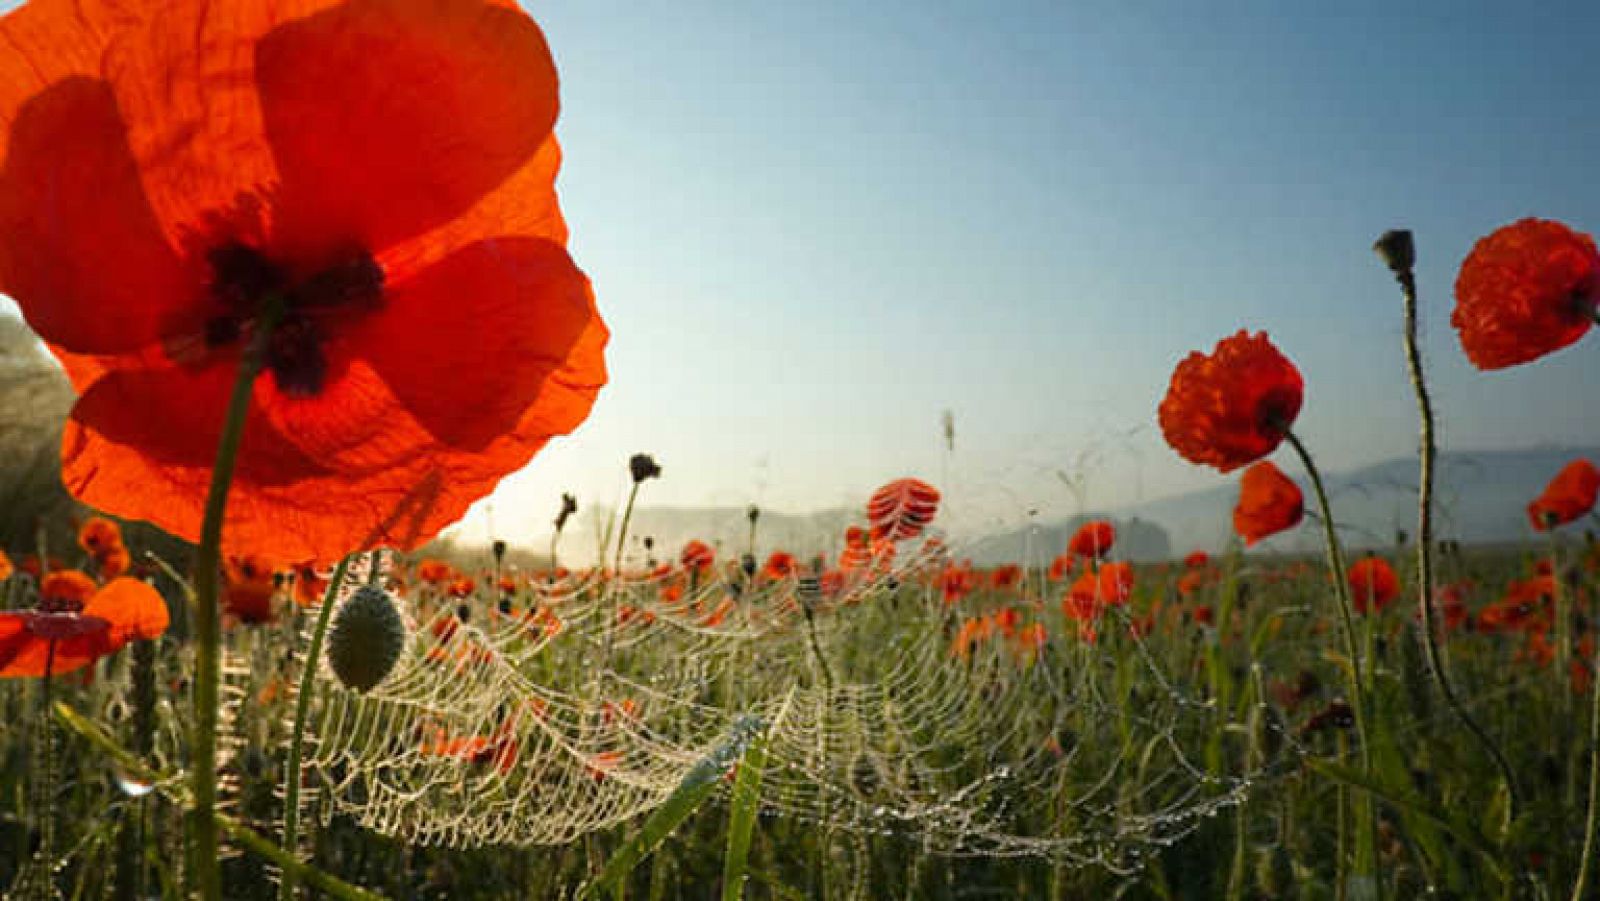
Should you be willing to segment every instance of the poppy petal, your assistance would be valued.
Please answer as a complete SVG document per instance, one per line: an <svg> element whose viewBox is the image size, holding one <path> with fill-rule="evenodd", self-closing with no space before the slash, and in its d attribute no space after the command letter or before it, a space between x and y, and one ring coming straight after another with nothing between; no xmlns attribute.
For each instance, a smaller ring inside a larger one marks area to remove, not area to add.
<svg viewBox="0 0 1600 901"><path fill-rule="evenodd" d="M17 298L30 324L46 341L72 351L103 354L130 350L156 342L166 319L192 301L195 288L167 243L147 201L115 99L107 82L72 76L53 84L17 109L9 131L4 165L0 169L0 256L0 289Z"/></svg>
<svg viewBox="0 0 1600 901"><path fill-rule="evenodd" d="M556 71L543 35L530 17L515 8L483 3L354 0L272 29L255 46L255 74L264 126L282 181L277 230L313 248L354 241L374 252L456 217L532 159L551 132L558 110Z"/></svg>
<svg viewBox="0 0 1600 901"><path fill-rule="evenodd" d="M169 611L160 594L148 583L129 577L116 578L100 589L85 606L83 614L87 616L97 616L109 622L111 642L118 647L132 640L157 638L165 632L169 624Z"/></svg>
<svg viewBox="0 0 1600 901"><path fill-rule="evenodd" d="M475 451L517 426L546 381L566 368L574 345L598 320L588 282L561 246L545 241L517 237L475 242L388 291L386 310L367 319L352 337L409 413L443 445ZM548 420L549 435L569 431L584 419L593 400L592 393L563 404L544 404L541 413ZM593 383L604 381L604 372L575 373Z"/></svg>

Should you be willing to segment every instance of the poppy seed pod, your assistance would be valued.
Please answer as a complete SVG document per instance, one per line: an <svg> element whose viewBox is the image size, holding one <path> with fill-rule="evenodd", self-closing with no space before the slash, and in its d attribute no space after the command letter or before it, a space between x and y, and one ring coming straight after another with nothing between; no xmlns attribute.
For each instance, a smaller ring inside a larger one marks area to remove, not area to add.
<svg viewBox="0 0 1600 901"><path fill-rule="evenodd" d="M1391 230L1384 233L1374 244L1374 250L1392 272L1399 275L1413 271L1415 263L1415 248L1412 233L1408 230Z"/></svg>
<svg viewBox="0 0 1600 901"><path fill-rule="evenodd" d="M336 676L346 687L364 693L376 686L392 671L400 656L406 637L405 626L390 596L379 587L368 585L360 588L340 609L329 635L329 661Z"/></svg>
<svg viewBox="0 0 1600 901"><path fill-rule="evenodd" d="M632 456L629 463L630 471L633 481L637 484L649 479L659 477L662 471L660 466L654 461L653 457L647 454L640 453Z"/></svg>

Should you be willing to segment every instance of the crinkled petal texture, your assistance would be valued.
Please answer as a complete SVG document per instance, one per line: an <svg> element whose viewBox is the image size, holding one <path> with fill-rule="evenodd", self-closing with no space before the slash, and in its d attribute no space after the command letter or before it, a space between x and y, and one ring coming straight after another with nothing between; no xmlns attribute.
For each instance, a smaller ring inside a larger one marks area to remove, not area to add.
<svg viewBox="0 0 1600 901"><path fill-rule="evenodd" d="M1528 506L1528 517L1534 529L1544 531L1570 523L1584 516L1595 507L1600 491L1600 469L1587 459L1578 459L1567 464L1552 480L1538 498Z"/></svg>
<svg viewBox="0 0 1600 901"><path fill-rule="evenodd" d="M1530 218L1508 225L1479 240L1463 263L1455 285L1456 304L1451 321L1471 362L1480 369L1493 370L1529 362L1577 341L1591 328L1600 298L1600 253L1591 237L1577 232L1558 222Z"/></svg>
<svg viewBox="0 0 1600 901"><path fill-rule="evenodd" d="M1196 351L1177 365L1157 416L1168 444L1186 460L1228 472L1271 453L1280 444L1299 413L1303 399L1303 380L1297 368L1273 346L1264 332L1251 335L1244 330L1219 342L1211 356Z"/></svg>
<svg viewBox="0 0 1600 901"><path fill-rule="evenodd" d="M85 503L195 539L241 342L217 343L203 330L219 313L208 252L231 242L253 247L297 280L315 275L359 250L376 262L383 275L380 302L318 319L316 337L327 375L312 393L265 372L256 382L225 526L226 543L288 561L326 561L373 545L416 547L455 519L548 442L583 422L606 379L603 352L608 337L587 279L569 257L554 185L561 154L551 131L558 108L556 74L539 28L513 4L467 0L252 0L224 5L185 0L130 9L93 0L37 0L0 21L9 54L0 61L0 284L62 361L80 394L63 442L64 481Z"/></svg>
<svg viewBox="0 0 1600 901"><path fill-rule="evenodd" d="M1303 495L1299 487L1270 461L1260 461L1248 468L1242 476L1240 496L1233 515L1234 531L1250 546L1270 536L1294 527L1300 523L1304 512Z"/></svg>

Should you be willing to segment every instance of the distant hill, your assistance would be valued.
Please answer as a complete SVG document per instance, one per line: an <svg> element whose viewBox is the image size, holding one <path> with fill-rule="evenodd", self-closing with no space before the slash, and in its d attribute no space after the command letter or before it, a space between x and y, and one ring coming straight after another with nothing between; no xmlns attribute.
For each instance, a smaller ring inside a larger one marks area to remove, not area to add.
<svg viewBox="0 0 1600 901"><path fill-rule="evenodd" d="M1520 450L1441 453L1436 484L1436 531L1439 537L1472 544L1520 542L1533 537L1524 510L1560 468L1578 456L1600 461L1600 447L1545 447ZM1106 511L1099 515L1113 520L1127 539L1119 539L1118 551L1135 559L1158 559L1179 556L1197 548L1216 552L1231 538L1231 513L1237 498L1238 477L1220 479L1218 487ZM1327 477L1330 500L1342 536L1351 548L1392 546L1400 530L1415 532L1418 474L1416 459L1398 458ZM985 564L1010 560L1049 560L1083 516L1070 521L991 536L973 544L973 559ZM1309 519L1297 529L1269 540L1258 547L1279 552L1318 552L1319 532ZM1308 512L1314 505L1308 483L1296 467L1285 463L1285 471L1305 489Z"/></svg>

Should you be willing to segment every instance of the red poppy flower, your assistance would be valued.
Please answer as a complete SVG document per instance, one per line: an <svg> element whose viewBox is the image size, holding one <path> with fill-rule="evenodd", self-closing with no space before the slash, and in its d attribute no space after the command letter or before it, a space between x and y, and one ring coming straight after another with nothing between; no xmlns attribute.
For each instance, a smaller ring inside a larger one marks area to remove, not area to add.
<svg viewBox="0 0 1600 901"><path fill-rule="evenodd" d="M41 677L48 671L55 676L81 668L135 640L157 638L168 628L168 609L160 596L149 584L130 578L116 579L99 588L83 574L71 571L51 574L42 584L40 606L34 610L0 613L0 677ZM55 645L52 659L51 642Z"/></svg>
<svg viewBox="0 0 1600 901"><path fill-rule="evenodd" d="M1115 542L1116 532L1112 523L1102 520L1092 520L1081 525L1072 536L1068 545L1068 551L1072 554L1080 557L1098 559L1103 558Z"/></svg>
<svg viewBox="0 0 1600 901"><path fill-rule="evenodd" d="M2 550L0 550L0 582L7 580L14 573L15 568L9 556Z"/></svg>
<svg viewBox="0 0 1600 901"><path fill-rule="evenodd" d="M1007 590L1015 587L1022 581L1023 573L1021 567L1016 564L1007 564L996 568L990 574L990 582L992 587L997 590Z"/></svg>
<svg viewBox="0 0 1600 901"><path fill-rule="evenodd" d="M797 573L798 563L793 554L783 551L774 551L767 560L762 570L762 576L766 579L776 581L788 578Z"/></svg>
<svg viewBox="0 0 1600 901"><path fill-rule="evenodd" d="M417 577L425 582L438 586L455 579L455 571L451 565L443 561L435 559L424 559L417 564Z"/></svg>
<svg viewBox="0 0 1600 901"><path fill-rule="evenodd" d="M876 540L903 541L918 537L936 516L941 493L926 482L912 478L903 478L884 485L874 493L869 501L867 511L871 529L871 537Z"/></svg>
<svg viewBox="0 0 1600 901"><path fill-rule="evenodd" d="M959 602L978 586L978 574L971 568L970 563L964 561L964 563L947 565L940 576L941 594L946 605L952 605Z"/></svg>
<svg viewBox="0 0 1600 901"><path fill-rule="evenodd" d="M1220 341L1210 356L1194 351L1175 368L1168 391L1157 414L1167 442L1178 454L1193 463L1210 465L1225 473L1268 455L1281 443L1299 413L1303 399L1303 380L1297 368L1273 346L1264 332L1252 336L1243 330Z"/></svg>
<svg viewBox="0 0 1600 901"><path fill-rule="evenodd" d="M692 573L699 574L709 571L715 560L715 551L703 541L691 540L683 548L680 554L680 563L684 569Z"/></svg>
<svg viewBox="0 0 1600 901"><path fill-rule="evenodd" d="M1600 471L1588 459L1578 459L1569 463L1555 476L1542 493L1528 508L1529 520L1535 530L1544 531L1575 521L1593 509L1600 494Z"/></svg>
<svg viewBox="0 0 1600 901"><path fill-rule="evenodd" d="M1578 341L1593 324L1600 299L1600 254L1591 236L1575 232L1559 222L1528 218L1499 229L1478 241L1463 263L1455 285L1457 303L1451 321L1471 362L1480 369L1499 369L1531 361Z"/></svg>
<svg viewBox="0 0 1600 901"><path fill-rule="evenodd" d="M558 106L556 73L540 30L514 3L404 0L242 0L223 9L202 0L109 6L65 0L36 0L0 20L7 52L0 62L0 284L64 366L79 394L63 439L63 481L84 502L196 540L227 398L245 348L270 304L284 308L254 389L225 526L228 542L286 560L325 561L374 545L415 548L547 443L583 422L605 377L602 353L607 337L587 280L570 259L553 185L560 157L552 132Z"/></svg>
<svg viewBox="0 0 1600 901"><path fill-rule="evenodd" d="M1270 536L1297 526L1303 517L1303 495L1298 486L1270 461L1260 461L1246 470L1241 480L1240 497L1233 514L1234 530L1250 546Z"/></svg>
<svg viewBox="0 0 1600 901"><path fill-rule="evenodd" d="M270 622L274 617L273 601L277 587L272 565L258 555L244 555L227 558L224 562L223 608L241 623L254 624Z"/></svg>
<svg viewBox="0 0 1600 901"><path fill-rule="evenodd" d="M1357 612L1364 614L1372 610L1382 610L1398 596L1400 588L1398 578L1387 560L1377 557L1366 557L1355 562L1349 569L1347 580L1352 592L1352 601Z"/></svg>
<svg viewBox="0 0 1600 901"><path fill-rule="evenodd" d="M1205 552L1201 550L1195 550L1186 556L1183 561L1186 568L1193 569L1203 568L1209 565L1210 561L1209 555Z"/></svg>
<svg viewBox="0 0 1600 901"><path fill-rule="evenodd" d="M122 546L123 542L120 528L112 520L96 516L88 519L78 528L78 542L80 547L93 557L98 557Z"/></svg>

